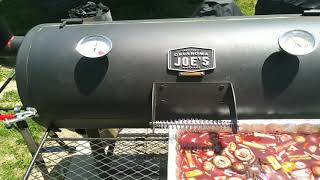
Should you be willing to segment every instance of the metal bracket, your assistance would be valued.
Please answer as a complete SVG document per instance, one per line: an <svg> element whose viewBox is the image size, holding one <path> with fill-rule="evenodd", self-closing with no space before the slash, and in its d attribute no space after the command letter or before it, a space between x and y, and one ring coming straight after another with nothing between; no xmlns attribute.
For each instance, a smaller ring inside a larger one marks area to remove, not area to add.
<svg viewBox="0 0 320 180"><path fill-rule="evenodd" d="M197 118L213 120L220 120L227 117L231 119L232 123L232 129L233 133L237 133L238 126L237 125L237 115L236 100L233 87L231 82L211 82L207 83L189 82L176 82L172 83L164 82L165 83L158 82L153 83L152 100L152 125L157 121L170 120L174 120L184 118L186 119L191 118Z"/></svg>
<svg viewBox="0 0 320 180"><path fill-rule="evenodd" d="M61 23L59 27L60 29L65 27L66 25L75 24L81 24L83 23L83 19L81 18L73 18L69 19L61 19Z"/></svg>

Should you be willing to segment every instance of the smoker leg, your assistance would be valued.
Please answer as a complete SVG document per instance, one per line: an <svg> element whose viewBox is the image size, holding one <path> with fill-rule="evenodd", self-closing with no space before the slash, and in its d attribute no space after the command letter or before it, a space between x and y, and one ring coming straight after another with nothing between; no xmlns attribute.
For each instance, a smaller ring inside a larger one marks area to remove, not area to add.
<svg viewBox="0 0 320 180"><path fill-rule="evenodd" d="M55 138L57 139L56 141L59 145L65 149L65 151L69 152L67 153L72 153L76 152L76 149L73 147L68 146L64 141L60 140L59 139L58 141L59 137L56 133L56 132L51 131L49 134L49 135L51 138Z"/></svg>
<svg viewBox="0 0 320 180"><path fill-rule="evenodd" d="M12 79L14 79L15 75L16 75L15 70L14 70L7 79L4 83L0 88L0 93L2 93L4 89L5 89Z"/></svg>
<svg viewBox="0 0 320 180"><path fill-rule="evenodd" d="M109 154L109 148L107 154L105 153L105 149L107 145L107 144L101 142L101 140L96 140L98 141L90 141L91 151L92 149L92 154L95 160L96 164L96 169L98 173L100 178L105 179L113 179L108 175L110 164L109 166L110 160L107 158ZM88 137L93 138L100 138L99 130L97 129L88 129L87 132ZM114 147L112 145L108 147Z"/></svg>
<svg viewBox="0 0 320 180"><path fill-rule="evenodd" d="M22 121L16 123L19 131L23 137L28 149L32 156L36 155L37 149L38 151L38 146L36 143L29 130L28 124L24 121ZM38 155L36 160L35 162L38 167L39 168L44 179L49 179L47 175L49 174L49 173L45 165L45 162L41 155Z"/></svg>
<svg viewBox="0 0 320 180"><path fill-rule="evenodd" d="M114 129L102 129L99 133L102 137L103 138L116 138L118 135L121 129L117 129L113 128ZM114 141L108 141L109 146L107 152L107 157L109 157L113 155L113 153L115 146L116 141L112 140ZM109 161L111 160L109 159L108 159Z"/></svg>

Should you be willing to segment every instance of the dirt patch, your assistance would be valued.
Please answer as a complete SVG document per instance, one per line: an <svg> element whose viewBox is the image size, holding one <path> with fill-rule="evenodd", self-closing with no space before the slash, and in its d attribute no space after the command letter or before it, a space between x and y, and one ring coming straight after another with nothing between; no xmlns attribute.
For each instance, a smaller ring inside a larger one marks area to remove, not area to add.
<svg viewBox="0 0 320 180"><path fill-rule="evenodd" d="M12 80L14 81L12 81L8 84L4 90L0 95L0 98L2 98L5 92L16 91L17 91L17 88L16 81ZM3 85L5 81L1 82L0 81L0 86L2 86Z"/></svg>
<svg viewBox="0 0 320 180"><path fill-rule="evenodd" d="M61 138L81 138L82 136L75 132L67 129L61 129L61 132L57 132L57 135Z"/></svg>

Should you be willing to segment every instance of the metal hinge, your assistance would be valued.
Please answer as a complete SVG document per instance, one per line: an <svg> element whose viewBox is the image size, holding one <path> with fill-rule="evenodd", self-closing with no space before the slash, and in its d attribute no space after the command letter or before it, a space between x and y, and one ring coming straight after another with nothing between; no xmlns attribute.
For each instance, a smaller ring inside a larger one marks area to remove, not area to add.
<svg viewBox="0 0 320 180"><path fill-rule="evenodd" d="M188 130L213 130L217 132L220 131L224 131L222 132L233 130L234 126L233 122L230 120L214 120L196 119L180 119L176 120L158 121L156 121L151 123L151 125L155 128L164 128L166 129L170 128Z"/></svg>

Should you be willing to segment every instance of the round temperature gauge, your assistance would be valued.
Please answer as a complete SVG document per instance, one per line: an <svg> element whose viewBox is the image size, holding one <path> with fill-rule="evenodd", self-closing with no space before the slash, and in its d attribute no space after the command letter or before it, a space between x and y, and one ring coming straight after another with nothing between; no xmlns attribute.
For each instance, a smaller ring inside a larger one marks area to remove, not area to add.
<svg viewBox="0 0 320 180"><path fill-rule="evenodd" d="M312 33L302 30L294 30L284 33L279 39L279 44L281 49L290 54L295 55L304 55L308 54L312 52L317 48L318 44L318 40Z"/></svg>
<svg viewBox="0 0 320 180"><path fill-rule="evenodd" d="M111 51L112 47L112 43L110 39L104 36L98 35L94 35L90 36L87 36L81 39L78 43L76 47L77 52L78 52L82 55L89 58L97 58L102 57L106 55Z"/></svg>

